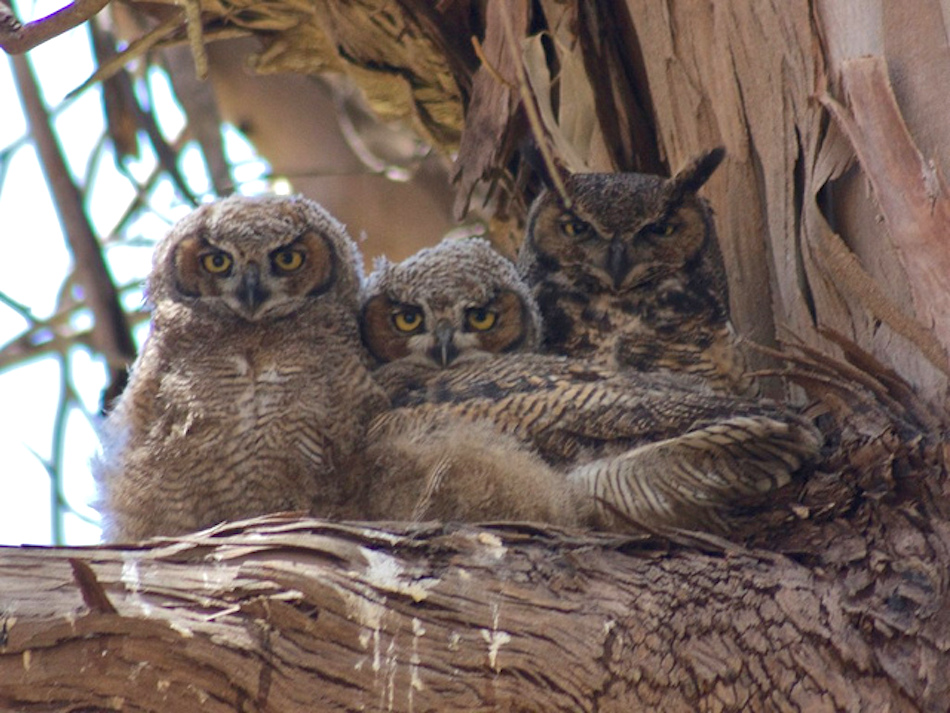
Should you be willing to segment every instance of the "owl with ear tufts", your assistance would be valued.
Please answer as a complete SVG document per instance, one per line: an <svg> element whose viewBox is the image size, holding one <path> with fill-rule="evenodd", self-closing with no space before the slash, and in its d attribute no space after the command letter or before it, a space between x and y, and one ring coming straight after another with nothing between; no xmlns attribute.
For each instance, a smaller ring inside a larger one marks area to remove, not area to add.
<svg viewBox="0 0 950 713"><path fill-rule="evenodd" d="M389 406L387 397L372 379L361 348L357 320L361 257L342 226L317 204L301 198L235 196L200 208L178 223L156 249L146 292L152 309L151 331L132 370L129 385L102 428L103 454L93 466L102 494L105 537L110 540L181 534L224 521L282 510L302 510L321 515L335 515L360 487L350 478L370 420Z"/></svg>
<svg viewBox="0 0 950 713"><path fill-rule="evenodd" d="M512 262L496 251L486 239L470 238L459 240L444 240L436 246L422 250L398 264L379 259L362 293L361 328L364 343L379 364L408 359L432 363L442 367L483 355L537 350L540 338L540 316L535 302Z"/></svg>
<svg viewBox="0 0 950 713"><path fill-rule="evenodd" d="M535 200L529 213L526 235L519 254L518 267L537 300L545 323L542 350L647 372L666 370L694 375L714 389L748 395L757 394L757 386L749 376L729 314L728 286L712 213L706 201L697 194L724 158L724 149L716 148L695 158L671 178L635 173L573 174L565 179L566 199L553 189L545 189Z"/></svg>
<svg viewBox="0 0 950 713"><path fill-rule="evenodd" d="M753 502L789 482L794 473L817 456L821 437L803 418L778 404L712 392L677 374L646 374L583 360L530 353L537 334L536 308L508 261L483 241L452 241L422 252L398 265L380 264L364 288L361 330L365 341L382 364L373 373L396 407L376 418L370 430L377 463L394 462L382 475L406 472L394 459L406 454L432 462L426 492L442 496L442 505L419 505L426 512L439 513L447 501L467 503L498 518L534 511L547 502L544 519L565 517L551 502L569 503L579 521L610 529L679 527L729 530L729 508ZM498 294L519 295L519 307L497 314L495 324L522 325L511 332L526 338L456 342L451 335L465 332L469 310L496 310ZM464 443L467 457L440 466L447 443ZM380 489L387 507L405 489L394 486ZM426 331L426 323L447 325L442 342ZM400 325L400 318L408 313L416 317ZM480 468L485 478L469 477Z"/></svg>

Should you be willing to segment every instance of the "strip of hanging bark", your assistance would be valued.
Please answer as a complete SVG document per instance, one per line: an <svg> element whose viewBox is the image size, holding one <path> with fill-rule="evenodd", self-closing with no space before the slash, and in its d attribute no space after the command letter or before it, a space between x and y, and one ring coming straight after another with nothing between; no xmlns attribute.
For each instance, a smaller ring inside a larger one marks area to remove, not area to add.
<svg viewBox="0 0 950 713"><path fill-rule="evenodd" d="M478 182L488 177L499 165L504 165L506 158L498 153L506 143L505 135L518 102L515 63L521 60L514 56L507 45L504 21L508 20L511 25L511 33L518 38L524 37L526 32L528 8L525 0L489 0L485 12L485 36L480 45L484 61L473 77L471 97L467 108L452 180L458 188L453 212L458 220L467 212L473 190Z"/></svg>
<svg viewBox="0 0 950 713"><path fill-rule="evenodd" d="M568 208L572 205L572 198L567 192L563 178L566 174L565 159L559 152L555 154L551 149L557 147L557 136L548 130L548 123L542 120L543 108L540 104L538 95L528 80L527 69L526 44L515 35L509 17L502 15L502 22L509 53L513 56L513 65L517 80L517 88L528 123L544 162L547 176ZM543 99L550 107L550 75L538 84L546 82L544 89L547 96ZM550 122L551 128L558 131L552 116Z"/></svg>
<svg viewBox="0 0 950 713"><path fill-rule="evenodd" d="M815 245L828 268L828 273L834 277L838 285L857 298L866 310L877 318L886 323L895 331L917 347L925 358L943 373L950 375L950 367L945 349L934 333L918 321L904 313L890 298L885 290L866 272L858 259L841 238L822 221L817 227Z"/></svg>
<svg viewBox="0 0 950 713"><path fill-rule="evenodd" d="M382 710L665 711L758 709L919 710L898 679L877 667L869 642L887 636L862 632L865 613L851 621L835 588L788 558L699 541L699 548L648 537L622 538L514 524L491 527L396 526L393 530L273 516L197 534L124 547L0 549L0 578L4 583L6 641L0 648L0 705L24 712L89 707L212 712L242 710ZM89 607L74 580L70 561L83 562L116 612ZM923 653L933 647L923 639L915 645ZM933 671L934 662L922 666L921 677Z"/></svg>
<svg viewBox="0 0 950 713"><path fill-rule="evenodd" d="M185 26L197 77L202 80L207 77L208 68L207 55L205 51L203 37L203 29L200 4L197 0L180 0L179 4L185 9Z"/></svg>
<svg viewBox="0 0 950 713"><path fill-rule="evenodd" d="M577 0L577 37L580 42L590 84L596 98L592 108L595 112L615 169L659 174L663 166L660 159L649 90L640 46L628 7L620 3L609 4L585 2Z"/></svg>
<svg viewBox="0 0 950 713"><path fill-rule="evenodd" d="M79 0L43 18L23 25L17 21L4 1L0 0L0 48L11 54L22 54L50 39L70 30L87 21L105 7L109 0Z"/></svg>
<svg viewBox="0 0 950 713"><path fill-rule="evenodd" d="M874 188L876 198L887 224L896 251L909 277L908 282L918 319L932 330L943 347L942 360L934 364L946 373L950 373L947 351L950 346L950 292L947 288L950 272L950 245L946 242L950 231L950 197L940 169L922 156L907 128L889 82L886 65L882 58L862 58L843 62L841 68L842 83L848 104L847 109L827 94L820 98L850 139L866 176Z"/></svg>
<svg viewBox="0 0 950 713"><path fill-rule="evenodd" d="M131 82L123 66L118 75L102 79L101 88L107 134L112 143L118 164L127 159L140 156L140 148L138 140L138 124L135 111L130 107L133 102ZM96 64L100 67L116 55L114 35L95 18L89 23L89 27Z"/></svg>

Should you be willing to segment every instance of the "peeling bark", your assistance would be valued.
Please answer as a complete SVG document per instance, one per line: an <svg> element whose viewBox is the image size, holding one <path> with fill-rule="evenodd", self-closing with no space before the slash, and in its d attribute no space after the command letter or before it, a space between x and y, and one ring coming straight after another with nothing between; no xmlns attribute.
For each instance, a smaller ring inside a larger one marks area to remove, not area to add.
<svg viewBox="0 0 950 713"><path fill-rule="evenodd" d="M905 378L934 405L946 410L950 401L946 291L941 284L950 250L939 238L950 231L950 219L943 207L949 151L947 121L950 17L940 0L896 4L875 0L629 0L621 4L566 2L421 3L416 0L381 0L375 3L274 3L263 13L252 0L209 0L203 4L210 25L213 17L267 38L256 65L260 71L345 72L382 116L408 118L421 135L446 154L456 151L456 213L464 212L472 195L489 196L487 211L496 215L494 242L507 249L539 184L521 153L529 138L556 147L570 141L579 160L559 163L601 170L674 171L700 152L724 144L728 158L703 191L715 210L729 280L732 317L743 335L766 346L796 338L832 357L841 353L822 333L825 328L844 335ZM545 98L551 118L540 128L526 120L524 107ZM859 84L860 68L878 65L876 88ZM573 100L590 96L587 118L579 123ZM533 65L529 86L519 76L520 62Z"/></svg>
<svg viewBox="0 0 950 713"><path fill-rule="evenodd" d="M843 586L782 555L744 549L712 539L680 542L651 538L617 538L523 526L376 528L274 516L181 538L158 540L136 547L0 550L0 578L4 583L0 664L0 704L22 711L93 708L137 711L452 710L624 711L653 710L918 710L913 700L876 656L873 641L890 637L885 627L869 632L865 616L851 609ZM935 646L923 640L912 643L915 665L934 673Z"/></svg>

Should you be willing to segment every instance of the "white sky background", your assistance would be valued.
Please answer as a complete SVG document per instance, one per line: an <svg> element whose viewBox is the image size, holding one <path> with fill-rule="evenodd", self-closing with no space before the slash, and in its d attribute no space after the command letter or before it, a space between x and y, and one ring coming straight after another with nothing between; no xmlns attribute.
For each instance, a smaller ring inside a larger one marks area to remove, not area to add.
<svg viewBox="0 0 950 713"><path fill-rule="evenodd" d="M11 150L0 190L0 293L28 308L34 317L44 320L55 311L57 298L72 265L70 254L33 145L22 141L28 129L19 103L10 58L0 50L0 152ZM54 355L0 373L0 544L51 544L51 481L41 459L50 459L62 377L58 357ZM93 424L107 373L102 360L79 348L71 353L70 379L92 421L78 408L69 413L64 446L63 491L71 507L89 519L98 520L98 515L90 506L96 495L88 463L97 446ZM112 245L106 254L116 282L119 286L141 282L149 269L152 244L166 232L170 224L189 211L166 178L148 196L153 213L142 210L126 236L132 243ZM48 107L56 107L95 70L87 28L81 27L44 44L28 53ZM56 116L54 125L75 180L82 183L105 127L99 89L94 87L69 103ZM101 238L110 235L136 194L133 185L117 169L108 142L97 159L86 202L87 214ZM226 150L242 193L259 193L267 187L261 178L269 170L235 130L225 130ZM153 72L148 78L163 133L170 141L182 131L184 119L161 73ZM196 195L208 197L209 185L200 153L193 146L185 150L179 166ZM67 544L89 544L99 540L99 528L70 513L63 524ZM17 311L0 301L0 347L21 335L29 323ZM22 22L47 15L64 4L42 0L33 5L21 1L16 11ZM128 166L134 176L143 183L156 164L148 143L141 140L142 158ZM127 310L140 306L141 289L133 289L123 298ZM89 316L81 313L73 321L77 326L91 323ZM140 343L147 330L143 325L135 334Z"/></svg>

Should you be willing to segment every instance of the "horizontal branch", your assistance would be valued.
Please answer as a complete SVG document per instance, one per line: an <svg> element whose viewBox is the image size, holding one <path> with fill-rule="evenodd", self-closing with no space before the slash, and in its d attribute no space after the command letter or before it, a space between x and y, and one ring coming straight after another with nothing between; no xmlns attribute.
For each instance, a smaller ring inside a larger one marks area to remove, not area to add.
<svg viewBox="0 0 950 713"><path fill-rule="evenodd" d="M712 540L676 543L649 537L621 538L513 524L480 527L424 525L383 529L276 515L174 539L165 538L134 546L0 549L3 610L0 614L0 707L28 711L91 707L142 711L465 710L624 711L770 708L912 710L913 705L875 662L869 643L843 610L841 594L810 570L784 557L744 550Z"/></svg>

